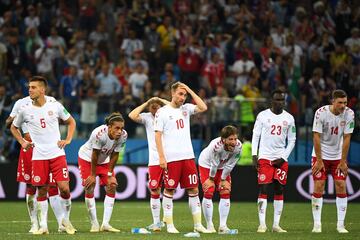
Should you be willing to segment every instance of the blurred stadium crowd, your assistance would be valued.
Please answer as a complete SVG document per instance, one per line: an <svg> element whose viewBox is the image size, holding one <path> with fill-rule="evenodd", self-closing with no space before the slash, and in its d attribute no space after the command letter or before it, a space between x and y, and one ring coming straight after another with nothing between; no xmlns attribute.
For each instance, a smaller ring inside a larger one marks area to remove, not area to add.
<svg viewBox="0 0 360 240"><path fill-rule="evenodd" d="M112 111L120 111L125 117L127 130L131 138L141 135L136 124L127 118L127 114L134 108L154 95L169 99L169 86L176 81L183 81L209 103L209 111L193 120L193 137L208 140L225 124L232 123L244 127L243 136L250 140L252 125L258 112L267 106L269 93L278 86L287 92L288 111L293 114L299 127L311 126L314 110L329 101L329 93L336 88L344 89L349 95L348 106L354 110L358 119L360 114L360 1L348 0L291 1L285 0L132 0L45 0L41 1L31 0L16 1L12 0L0 0L0 123L3 128L0 132L0 156L10 154L13 144L10 136L4 128L4 122L16 100L27 95L27 78L38 73L48 78L51 88L49 94L61 101L78 122L78 137L86 137L91 129L102 122L103 116ZM360 140L358 127L353 136L353 140Z"/></svg>

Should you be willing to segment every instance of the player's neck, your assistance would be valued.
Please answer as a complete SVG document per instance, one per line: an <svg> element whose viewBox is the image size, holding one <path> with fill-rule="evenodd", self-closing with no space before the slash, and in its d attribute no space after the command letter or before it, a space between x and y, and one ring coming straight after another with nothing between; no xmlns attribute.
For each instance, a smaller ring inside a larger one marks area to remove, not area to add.
<svg viewBox="0 0 360 240"><path fill-rule="evenodd" d="M33 100L33 105L39 107L43 106L46 102L45 96L42 96L38 97L39 98Z"/></svg>
<svg viewBox="0 0 360 240"><path fill-rule="evenodd" d="M340 112L336 112L334 109L333 105L330 105L330 109L329 107L331 113L332 113L337 116L338 114L339 116Z"/></svg>
<svg viewBox="0 0 360 240"><path fill-rule="evenodd" d="M283 112L282 108L281 110L276 110L272 108L270 108L270 111L275 114L278 115L282 113Z"/></svg>
<svg viewBox="0 0 360 240"><path fill-rule="evenodd" d="M178 108L181 106L179 106L175 103L174 102L170 102L170 106L174 108Z"/></svg>

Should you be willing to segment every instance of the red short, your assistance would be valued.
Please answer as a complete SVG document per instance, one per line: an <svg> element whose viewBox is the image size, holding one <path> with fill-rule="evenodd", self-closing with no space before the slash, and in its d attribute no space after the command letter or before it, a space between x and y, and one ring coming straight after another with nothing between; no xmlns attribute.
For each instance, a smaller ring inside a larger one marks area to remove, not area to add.
<svg viewBox="0 0 360 240"><path fill-rule="evenodd" d="M82 159L79 157L78 156L78 161L80 173L82 180L83 180L82 183L83 187L85 185L85 181L91 174L91 163ZM108 177L107 173L109 172L109 163L105 163L107 164L100 164L96 165L96 176L99 176L100 180L100 184L101 186L105 186L107 183ZM113 172L113 176L115 176L114 174Z"/></svg>
<svg viewBox="0 0 360 240"><path fill-rule="evenodd" d="M33 160L32 163L32 185L37 186L41 186L49 184L54 184L54 182L65 181L69 181L69 175L65 155L51 159L47 160Z"/></svg>
<svg viewBox="0 0 360 240"><path fill-rule="evenodd" d="M161 189L162 185L163 174L164 170L158 165L153 165L155 166L149 166L148 170L149 176L149 184L148 182L149 189L156 189L160 187Z"/></svg>
<svg viewBox="0 0 360 240"><path fill-rule="evenodd" d="M23 150L21 147L18 160L17 177L17 181L19 182L23 182L27 184L31 184L31 180L32 164L32 156L33 148L29 148L25 153Z"/></svg>
<svg viewBox="0 0 360 240"><path fill-rule="evenodd" d="M168 163L167 164L167 171L164 172L164 182L165 188L170 189L176 189L180 181L180 184L181 188L185 188L185 189L198 187L198 181L197 170L194 159L187 159L185 160L181 160Z"/></svg>
<svg viewBox="0 0 360 240"><path fill-rule="evenodd" d="M218 170L217 170L214 180L215 188L213 187L209 188L206 192L205 190L204 193L213 194L215 190L219 192L220 192L220 186L222 171L224 170L220 169ZM210 169L199 166L199 171L201 183L202 185L209 177ZM229 174L226 179L230 184L231 182L231 177Z"/></svg>
<svg viewBox="0 0 360 240"><path fill-rule="evenodd" d="M259 167L258 174L258 184L268 184L273 182L273 180L277 180L280 184L285 185L287 180L288 168L288 162L284 162L281 166L280 168L275 168L277 167L272 166L272 161L264 159L259 159L258 162Z"/></svg>
<svg viewBox="0 0 360 240"><path fill-rule="evenodd" d="M330 172L334 180L346 180L346 178L342 173L338 172L336 172L337 167L340 162L340 160L323 160L324 165L324 169L315 176L313 174L313 180L326 180L327 178L327 173L329 173ZM317 160L316 157L312 157L312 161L311 166L313 166Z"/></svg>

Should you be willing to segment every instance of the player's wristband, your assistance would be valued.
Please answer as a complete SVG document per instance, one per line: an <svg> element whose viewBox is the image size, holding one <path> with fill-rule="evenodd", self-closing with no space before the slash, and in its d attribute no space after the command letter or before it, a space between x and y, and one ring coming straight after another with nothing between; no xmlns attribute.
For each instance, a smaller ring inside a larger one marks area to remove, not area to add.
<svg viewBox="0 0 360 240"><path fill-rule="evenodd" d="M114 174L112 172L108 172L107 175L109 177L110 177Z"/></svg>

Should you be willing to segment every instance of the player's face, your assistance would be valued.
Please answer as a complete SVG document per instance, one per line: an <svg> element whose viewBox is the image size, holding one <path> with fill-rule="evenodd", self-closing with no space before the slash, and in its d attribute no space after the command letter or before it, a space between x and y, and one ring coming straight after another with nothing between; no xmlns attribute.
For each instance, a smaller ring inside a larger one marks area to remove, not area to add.
<svg viewBox="0 0 360 240"><path fill-rule="evenodd" d="M345 98L337 98L333 100L333 109L335 113L335 114L339 114L344 112L345 108L347 105L347 97L343 97Z"/></svg>
<svg viewBox="0 0 360 240"><path fill-rule="evenodd" d="M124 123L125 122L115 121L110 125L109 126L109 134L110 138L114 140L118 140L121 137L122 131L124 127Z"/></svg>
<svg viewBox="0 0 360 240"><path fill-rule="evenodd" d="M281 113L284 108L285 104L285 94L281 93L275 93L272 99L271 103L273 112L276 113Z"/></svg>
<svg viewBox="0 0 360 240"><path fill-rule="evenodd" d="M177 88L172 94L172 100L174 104L178 107L179 107L184 104L185 101L187 97L187 93L185 89L183 88Z"/></svg>
<svg viewBox="0 0 360 240"><path fill-rule="evenodd" d="M223 142L224 140L224 145L225 145L224 147L226 151L230 151L230 152L234 151L235 147L237 143L238 137L235 133L234 135L230 135L229 137L224 139Z"/></svg>
<svg viewBox="0 0 360 240"><path fill-rule="evenodd" d="M38 98L43 94L45 93L45 89L41 82L35 81L29 83L29 95L32 100L34 100Z"/></svg>
<svg viewBox="0 0 360 240"><path fill-rule="evenodd" d="M152 103L149 107L149 110L154 117L157 111L160 107L160 105L156 103Z"/></svg>

